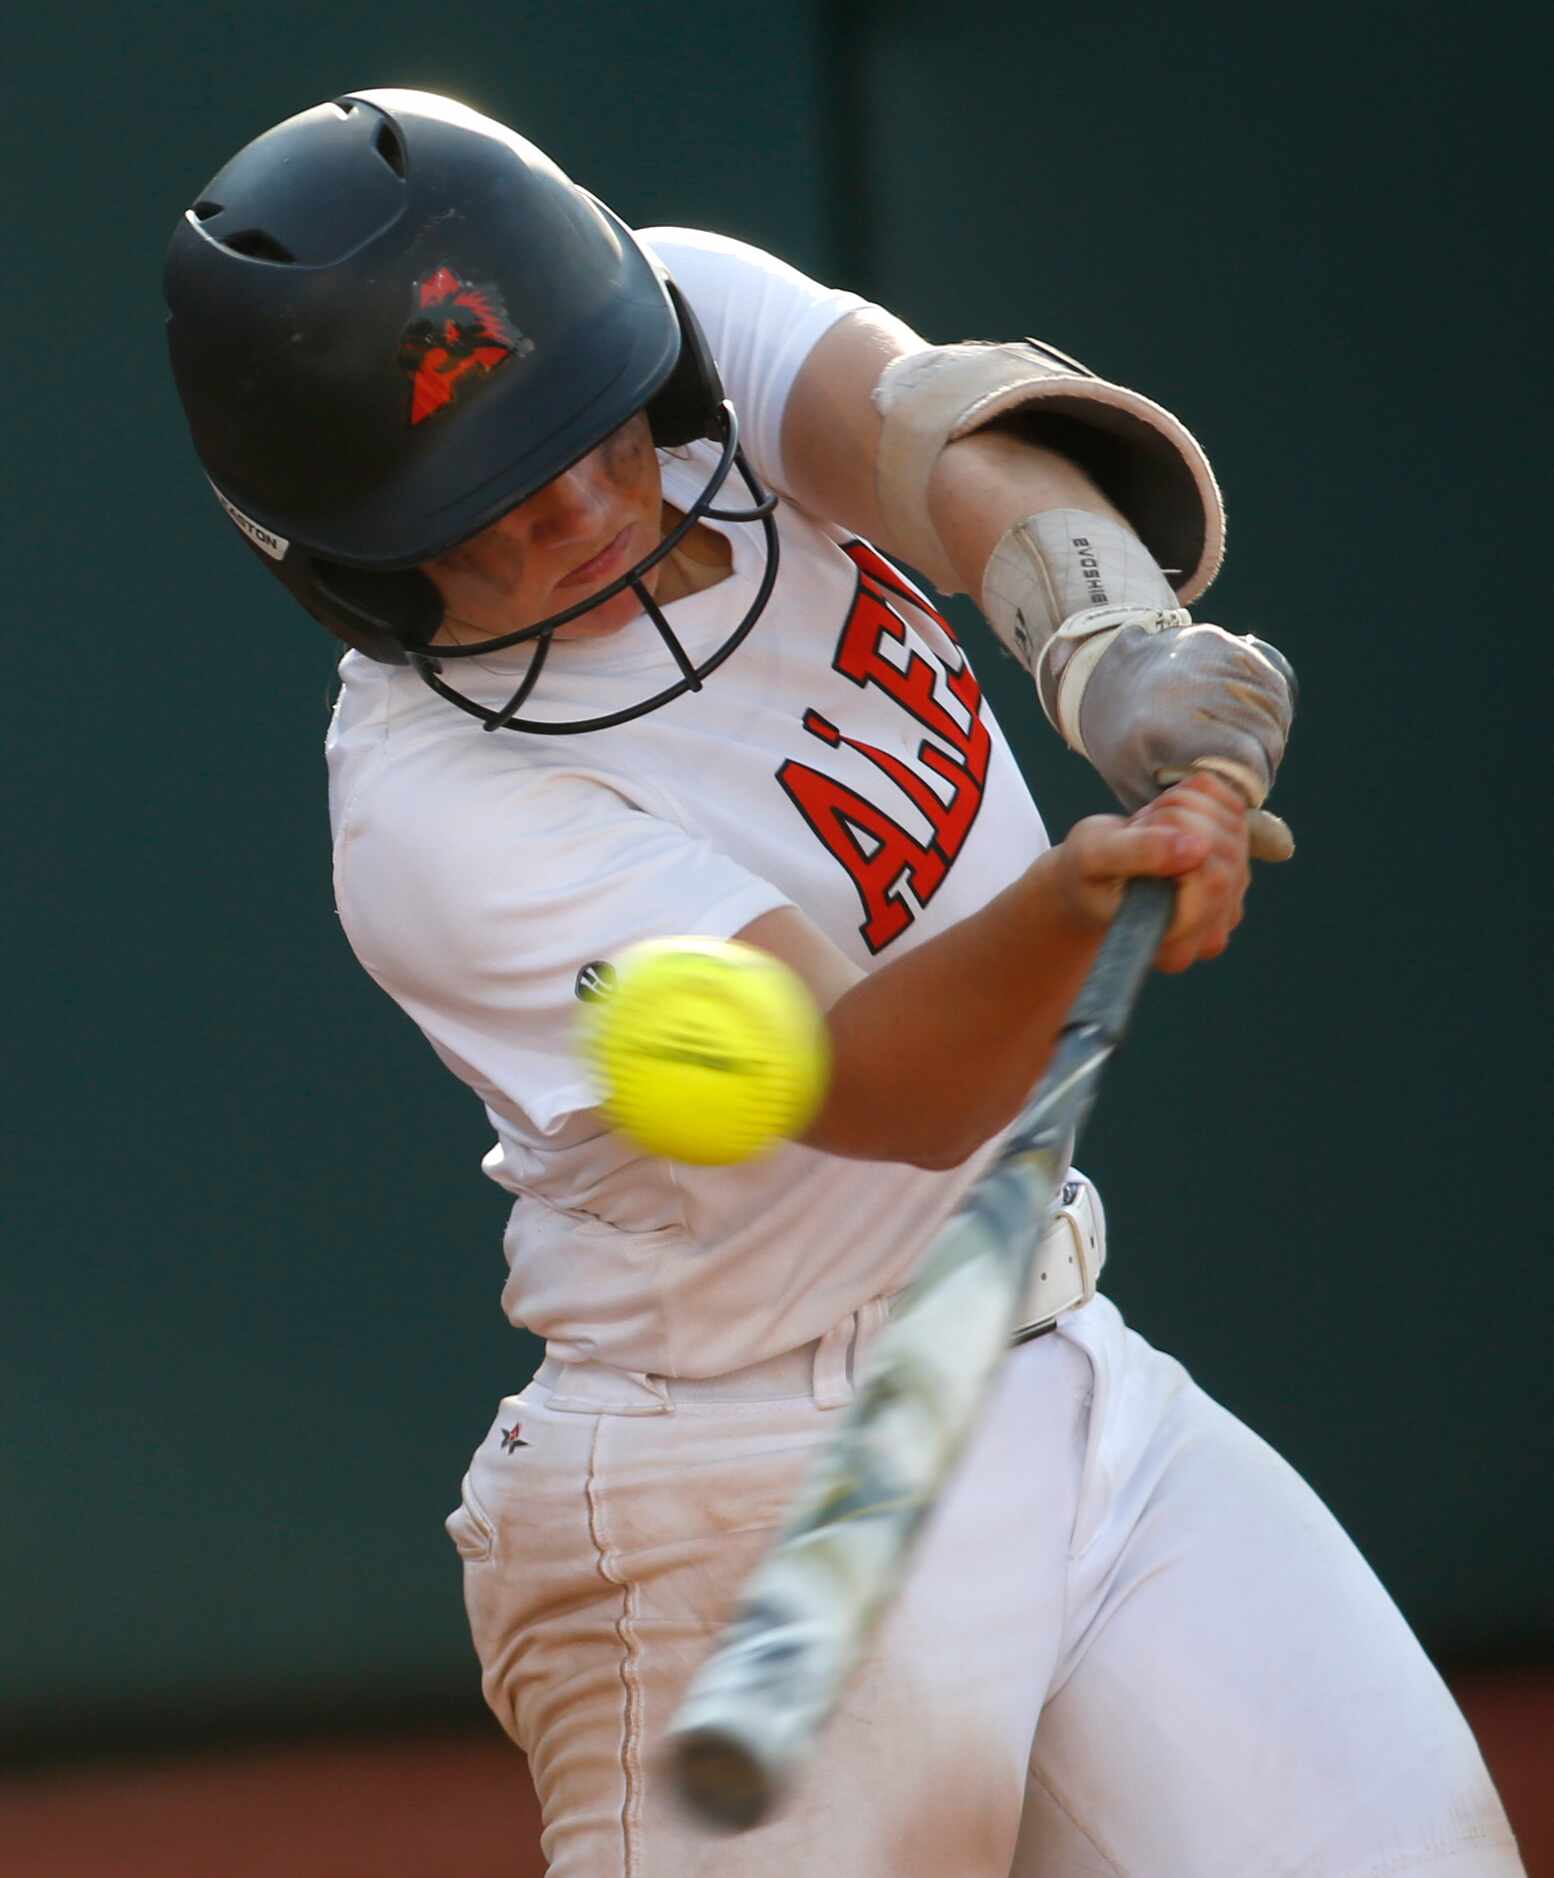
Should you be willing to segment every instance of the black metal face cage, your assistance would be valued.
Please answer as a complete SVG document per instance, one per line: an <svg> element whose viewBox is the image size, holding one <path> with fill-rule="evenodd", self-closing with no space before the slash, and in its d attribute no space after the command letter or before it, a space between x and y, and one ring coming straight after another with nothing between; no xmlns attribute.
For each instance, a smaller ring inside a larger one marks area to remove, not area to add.
<svg viewBox="0 0 1554 1878"><path fill-rule="evenodd" d="M738 419L731 402L722 400L716 414L714 435L721 440L720 460L701 493L672 531L649 553L596 594L533 625L471 645L437 647L434 653L408 648L410 661L424 682L439 695L482 722L483 728L565 736L609 728L654 710L689 691L700 691L704 680L739 647L767 604L778 571L779 537L772 518L779 497L761 486L740 448ZM604 716L567 722L518 719L517 715L541 676L556 629L613 598L627 587L633 589L681 672L680 679L639 703ZM641 577L669 554L702 518L733 522L762 522L767 564L755 598L735 629L698 665L691 661ZM536 653L516 690L501 708L490 709L453 688L438 675L445 660L479 657L527 642L536 642ZM711 505L734 466L738 468L755 506L742 509L715 508Z"/></svg>

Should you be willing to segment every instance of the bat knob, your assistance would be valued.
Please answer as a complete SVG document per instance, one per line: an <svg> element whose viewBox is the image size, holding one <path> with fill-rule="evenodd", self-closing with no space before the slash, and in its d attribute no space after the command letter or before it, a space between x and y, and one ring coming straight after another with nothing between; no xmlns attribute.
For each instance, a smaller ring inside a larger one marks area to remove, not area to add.
<svg viewBox="0 0 1554 1878"><path fill-rule="evenodd" d="M671 1741L672 1767L676 1789L683 1804L703 1823L730 1833L745 1832L762 1823L769 1815L778 1796L772 1768L765 1763L747 1738L727 1726L701 1725L677 1731Z"/></svg>

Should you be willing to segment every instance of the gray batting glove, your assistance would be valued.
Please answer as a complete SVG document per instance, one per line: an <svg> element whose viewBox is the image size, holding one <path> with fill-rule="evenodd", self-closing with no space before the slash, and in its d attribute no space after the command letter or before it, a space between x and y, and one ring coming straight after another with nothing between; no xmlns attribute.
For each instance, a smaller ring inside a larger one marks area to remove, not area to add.
<svg viewBox="0 0 1554 1878"><path fill-rule="evenodd" d="M1252 854L1262 860L1285 860L1293 853L1294 841L1284 821L1260 807L1274 782L1291 726L1298 691L1293 668L1275 647L1250 635L1237 637L1212 624L1191 624L1150 632L1142 625L1123 625L1087 678L1080 705L1078 729L1091 762L1130 812L1193 770L1210 769L1233 783L1247 797Z"/></svg>

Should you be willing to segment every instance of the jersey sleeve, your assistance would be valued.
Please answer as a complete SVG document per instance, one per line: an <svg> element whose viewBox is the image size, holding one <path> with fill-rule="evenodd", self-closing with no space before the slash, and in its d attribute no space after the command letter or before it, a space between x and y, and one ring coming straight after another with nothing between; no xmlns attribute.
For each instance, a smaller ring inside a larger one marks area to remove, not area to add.
<svg viewBox="0 0 1554 1878"><path fill-rule="evenodd" d="M662 263L692 306L705 334L740 422L742 444L759 477L782 492L788 490L781 453L782 422L790 390L806 357L826 331L846 314L868 303L856 293L826 287L771 254L738 240L704 231L663 227L640 231L640 239Z"/></svg>
<svg viewBox="0 0 1554 1878"><path fill-rule="evenodd" d="M609 960L633 940L687 933L729 938L760 914L788 903L789 897L703 840L590 777L553 775L524 783L502 778L463 802L457 818L438 815L425 798L385 777L386 789L353 804L336 835L336 902L349 941L371 976L417 1023L443 1061L493 1109L522 1131L548 1135L596 1100L574 1044L580 976L589 964Z"/></svg>

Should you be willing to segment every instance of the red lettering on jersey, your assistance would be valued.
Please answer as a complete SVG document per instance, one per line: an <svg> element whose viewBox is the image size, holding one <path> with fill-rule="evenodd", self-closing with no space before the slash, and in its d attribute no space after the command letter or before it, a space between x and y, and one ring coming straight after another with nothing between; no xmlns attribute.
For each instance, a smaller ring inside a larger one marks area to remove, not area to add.
<svg viewBox="0 0 1554 1878"><path fill-rule="evenodd" d="M778 779L818 837L850 875L867 914L860 931L871 952L878 952L911 925L914 914L899 892L904 879L922 904L932 897L947 871L944 857L916 840L884 811L839 781L791 759L778 771Z"/></svg>
<svg viewBox="0 0 1554 1878"><path fill-rule="evenodd" d="M777 777L816 834L850 875L865 910L860 932L871 952L877 952L908 928L915 916L900 890L906 883L921 906L928 904L956 859L981 807L992 741L981 716L981 690L962 652L955 667L907 649L907 624L892 602L903 601L927 615L954 645L954 631L921 594L867 544L856 540L845 549L859 569L858 589L839 638L832 666L856 685L881 688L929 732L914 752L917 767L882 749L849 736L813 709L805 712L804 729L834 749L845 745L869 761L917 810L932 831L928 844L916 839L881 807L823 772L790 758ZM949 787L946 799L922 773ZM941 697L941 684L958 711ZM906 656L891 658L887 646Z"/></svg>

